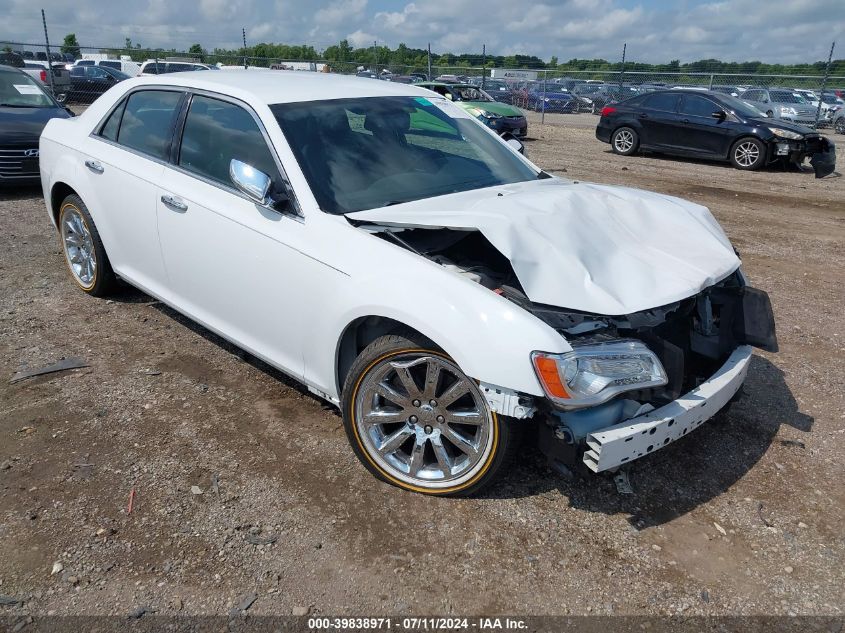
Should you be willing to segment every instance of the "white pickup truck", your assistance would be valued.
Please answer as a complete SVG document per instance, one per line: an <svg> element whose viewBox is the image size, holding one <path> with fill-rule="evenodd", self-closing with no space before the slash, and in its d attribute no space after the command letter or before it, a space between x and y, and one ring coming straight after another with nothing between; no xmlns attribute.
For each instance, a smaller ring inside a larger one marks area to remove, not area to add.
<svg viewBox="0 0 845 633"><path fill-rule="evenodd" d="M54 96L58 102L63 103L66 99L71 87L71 82L70 73L62 62L57 62L47 63L47 61L33 60L24 60L24 65L21 69L46 87L48 91L52 89ZM52 72L52 87L50 78L47 73Z"/></svg>

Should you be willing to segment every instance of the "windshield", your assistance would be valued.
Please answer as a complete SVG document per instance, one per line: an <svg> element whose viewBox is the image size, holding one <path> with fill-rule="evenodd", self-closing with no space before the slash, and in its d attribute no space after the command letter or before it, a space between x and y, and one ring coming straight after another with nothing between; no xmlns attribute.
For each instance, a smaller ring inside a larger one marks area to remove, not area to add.
<svg viewBox="0 0 845 633"><path fill-rule="evenodd" d="M785 91L770 91L770 100L775 103L790 103L803 104L807 102L802 96L797 93Z"/></svg>
<svg viewBox="0 0 845 633"><path fill-rule="evenodd" d="M485 90L490 91L506 91L510 89L507 83L503 81L486 80L484 86Z"/></svg>
<svg viewBox="0 0 845 633"><path fill-rule="evenodd" d="M104 67L101 65L100 67L109 74L122 81L131 77L129 75L119 70L115 69L111 67Z"/></svg>
<svg viewBox="0 0 845 633"><path fill-rule="evenodd" d="M8 107L56 107L51 98L47 96L37 83L27 75L21 72L6 72L0 71L0 105Z"/></svg>
<svg viewBox="0 0 845 633"><path fill-rule="evenodd" d="M749 103L739 98L725 94L718 95L718 101L725 106L726 109L736 115L743 118L768 118L765 113Z"/></svg>
<svg viewBox="0 0 845 633"><path fill-rule="evenodd" d="M460 100L467 101L494 101L491 97L479 88L468 86L454 86L450 89L460 97Z"/></svg>
<svg viewBox="0 0 845 633"><path fill-rule="evenodd" d="M271 109L286 137L320 207L329 213L340 214L376 208L458 192L536 179L537 173L460 107L438 97L371 97L273 105Z"/></svg>

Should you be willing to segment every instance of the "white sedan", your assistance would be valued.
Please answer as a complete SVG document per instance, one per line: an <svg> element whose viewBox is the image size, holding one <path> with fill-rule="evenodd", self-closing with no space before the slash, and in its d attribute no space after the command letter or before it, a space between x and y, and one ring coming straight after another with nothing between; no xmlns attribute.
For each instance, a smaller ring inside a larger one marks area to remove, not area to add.
<svg viewBox="0 0 845 633"><path fill-rule="evenodd" d="M531 429L552 465L609 471L675 441L713 415L733 397L745 378L753 346L776 351L774 323L767 294L746 285L736 253L707 208L679 199L632 189L570 181L550 176L521 155L519 141L501 139L454 104L425 90L401 84L319 74L248 71L174 74L121 81L76 118L49 122L40 140L40 166L46 207L61 237L70 276L84 292L106 296L120 277L308 386L313 393L340 407L349 441L361 462L377 477L406 489L431 494L470 494L490 483L514 456L518 437Z"/></svg>

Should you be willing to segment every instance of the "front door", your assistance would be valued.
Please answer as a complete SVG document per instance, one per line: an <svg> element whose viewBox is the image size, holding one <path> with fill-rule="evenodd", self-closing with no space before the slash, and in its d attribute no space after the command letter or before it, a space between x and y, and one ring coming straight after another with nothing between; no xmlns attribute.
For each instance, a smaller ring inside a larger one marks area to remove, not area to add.
<svg viewBox="0 0 845 633"><path fill-rule="evenodd" d="M712 117L714 112L723 111L722 107L713 101L701 95L691 94L685 94L682 98L679 110L681 124L678 137L682 149L693 153L725 158L728 152L733 124L729 116L720 119Z"/></svg>
<svg viewBox="0 0 845 633"><path fill-rule="evenodd" d="M193 95L186 117L179 151L172 165L166 166L157 197L160 243L175 305L204 325L294 376L303 377L302 343L307 326L303 304L316 289L308 287L308 279L315 279L313 268L322 266L296 248L305 240L306 225L302 218L253 201L234 187L229 174L230 161L234 158L270 175L276 185L281 186L282 178L273 153L254 113L241 103L221 98Z"/></svg>

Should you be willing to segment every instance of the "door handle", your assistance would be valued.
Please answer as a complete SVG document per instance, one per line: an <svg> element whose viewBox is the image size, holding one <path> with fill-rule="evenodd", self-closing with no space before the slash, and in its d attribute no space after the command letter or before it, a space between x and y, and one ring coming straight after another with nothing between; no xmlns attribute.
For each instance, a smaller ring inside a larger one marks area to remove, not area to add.
<svg viewBox="0 0 845 633"><path fill-rule="evenodd" d="M682 118L682 123L686 124L689 123L689 119L685 118L683 120Z"/></svg>
<svg viewBox="0 0 845 633"><path fill-rule="evenodd" d="M186 204L179 199L174 197L170 195L162 195L161 200L165 205L176 210L182 211L186 211L188 208L187 204Z"/></svg>
<svg viewBox="0 0 845 633"><path fill-rule="evenodd" d="M99 174L103 174L104 170L103 166L99 162L91 160L86 160L85 165L93 172Z"/></svg>
<svg viewBox="0 0 845 633"><path fill-rule="evenodd" d="M639 116L640 119L644 119L648 118L648 114L646 113L643 113L639 114Z"/></svg>

